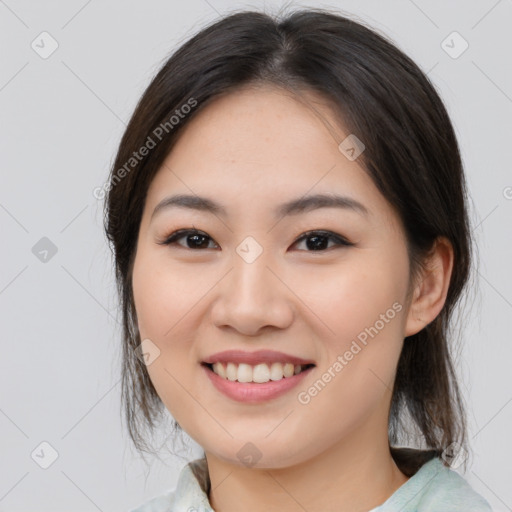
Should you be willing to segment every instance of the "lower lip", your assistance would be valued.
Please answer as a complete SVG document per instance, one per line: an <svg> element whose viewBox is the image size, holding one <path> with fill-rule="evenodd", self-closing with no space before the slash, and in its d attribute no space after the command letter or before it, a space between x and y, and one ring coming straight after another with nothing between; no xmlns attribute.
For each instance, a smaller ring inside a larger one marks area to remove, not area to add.
<svg viewBox="0 0 512 512"><path fill-rule="evenodd" d="M304 377L310 373L314 366L290 377L284 377L277 381L270 381L266 383L242 383L225 379L213 372L210 368L203 364L203 368L214 385L218 390L230 398L237 401L247 403L258 403L274 399L284 394L296 386L302 381Z"/></svg>

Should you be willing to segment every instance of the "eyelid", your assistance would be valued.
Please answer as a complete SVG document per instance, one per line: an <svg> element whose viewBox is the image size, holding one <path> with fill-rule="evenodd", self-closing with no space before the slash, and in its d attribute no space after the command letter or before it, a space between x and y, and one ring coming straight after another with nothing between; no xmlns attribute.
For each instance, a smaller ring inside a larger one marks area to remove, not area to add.
<svg viewBox="0 0 512 512"><path fill-rule="evenodd" d="M169 234L163 238L163 240L156 242L160 245L170 245L175 243L175 241L187 235L192 234L197 234L202 235L208 238L213 241L217 245L218 245L211 236L207 234L207 233L196 228L183 228L174 231ZM187 250L195 250L191 249L175 244Z"/></svg>
<svg viewBox="0 0 512 512"><path fill-rule="evenodd" d="M336 241L335 247L338 246L345 246L347 247L356 245L345 237L332 231L321 229L312 229L303 233L291 244L294 245L313 235L317 235ZM184 228L176 230L157 243L160 245L169 245L174 244L184 249L192 251L199 251L202 249L191 249L175 243L177 240L190 234L198 234L207 237L218 246L217 242L209 235L205 232L194 227L192 228ZM303 251L306 252L326 252L326 249L315 251Z"/></svg>
<svg viewBox="0 0 512 512"><path fill-rule="evenodd" d="M350 242L347 238L341 235L331 231L320 229L314 229L306 232L301 235L294 243L294 244L310 236L317 235L324 236L324 237L336 240L342 245L351 246L355 243ZM308 252L313 252L312 250Z"/></svg>

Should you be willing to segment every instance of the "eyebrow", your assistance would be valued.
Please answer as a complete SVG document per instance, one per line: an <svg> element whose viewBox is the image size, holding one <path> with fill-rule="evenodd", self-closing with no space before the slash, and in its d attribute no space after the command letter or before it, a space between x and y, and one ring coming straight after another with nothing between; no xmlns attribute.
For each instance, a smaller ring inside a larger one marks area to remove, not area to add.
<svg viewBox="0 0 512 512"><path fill-rule="evenodd" d="M283 217L292 215L296 215L322 208L340 208L354 211L365 216L369 215L369 210L360 202L350 197L336 194L316 194L303 197L289 201L278 206L274 211L275 217ZM152 218L158 213L171 208L182 208L208 212L218 216L227 217L227 211L222 205L208 198L195 195L179 194L164 198L155 208L152 214Z"/></svg>

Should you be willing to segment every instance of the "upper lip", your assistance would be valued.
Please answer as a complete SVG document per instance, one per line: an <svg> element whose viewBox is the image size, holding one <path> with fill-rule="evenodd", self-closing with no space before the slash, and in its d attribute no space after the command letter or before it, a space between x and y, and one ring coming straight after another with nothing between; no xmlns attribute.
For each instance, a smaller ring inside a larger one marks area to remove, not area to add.
<svg viewBox="0 0 512 512"><path fill-rule="evenodd" d="M228 350L213 354L202 362L208 364L213 364L217 362L226 363L230 362L235 363L243 363L251 365L255 365L263 363L270 363L279 362L283 364L288 363L292 363L295 365L303 365L314 364L314 361L305 359L278 351L266 350L261 350L250 352L239 350Z"/></svg>

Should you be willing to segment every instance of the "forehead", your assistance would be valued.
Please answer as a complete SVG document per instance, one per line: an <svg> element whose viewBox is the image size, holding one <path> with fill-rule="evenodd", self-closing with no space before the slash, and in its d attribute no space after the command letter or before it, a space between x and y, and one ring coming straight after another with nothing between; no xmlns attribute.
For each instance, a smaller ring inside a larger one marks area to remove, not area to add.
<svg viewBox="0 0 512 512"><path fill-rule="evenodd" d="M164 164L155 177L148 193L151 208L171 193L195 194L215 198L220 204L233 205L233 209L262 208L273 209L273 205L315 193L334 193L352 197L367 206L369 211L386 207L384 199L358 161L350 161L338 148L340 142L349 135L320 96L308 93L298 98L291 93L274 87L249 87L217 98L201 110L184 128Z"/></svg>
<svg viewBox="0 0 512 512"><path fill-rule="evenodd" d="M344 130L335 119L326 102L317 94L312 92L302 93L298 96L284 89L266 85L251 85L221 96L206 106L185 127L175 148L175 153L185 149L177 145L193 145L215 154L217 158L225 159L234 158L247 159L249 155L269 164L269 160L276 161L307 156L316 160L327 147L336 148L338 144L336 140ZM315 152L314 145L318 148Z"/></svg>

